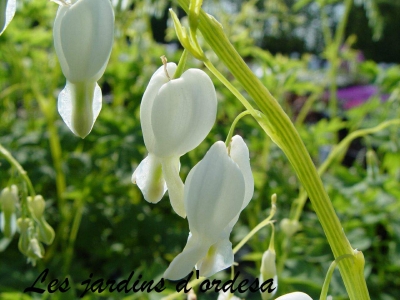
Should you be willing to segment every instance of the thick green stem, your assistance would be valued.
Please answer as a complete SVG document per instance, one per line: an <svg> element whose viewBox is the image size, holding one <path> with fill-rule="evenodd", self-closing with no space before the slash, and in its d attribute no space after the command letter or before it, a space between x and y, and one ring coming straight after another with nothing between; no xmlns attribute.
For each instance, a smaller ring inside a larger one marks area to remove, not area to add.
<svg viewBox="0 0 400 300"><path fill-rule="evenodd" d="M265 116L262 120L266 126L262 127L271 138L285 153L310 197L311 201L329 242L335 258L347 254L353 254L353 250L343 231L332 204L324 188L322 182L308 153L300 137L290 119L267 89L252 72L237 52L224 33L221 25L211 16L201 11L199 18L199 28L204 38L219 58L228 68L256 103ZM365 300L370 298L363 274L364 259L359 254L354 261L346 260L340 262L339 266L350 300ZM188 12L189 0L178 0L179 5Z"/></svg>

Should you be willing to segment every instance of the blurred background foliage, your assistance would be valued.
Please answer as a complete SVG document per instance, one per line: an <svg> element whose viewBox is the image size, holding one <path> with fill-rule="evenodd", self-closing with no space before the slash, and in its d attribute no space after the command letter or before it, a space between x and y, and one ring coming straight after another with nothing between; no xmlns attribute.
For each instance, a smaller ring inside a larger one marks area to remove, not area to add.
<svg viewBox="0 0 400 300"><path fill-rule="evenodd" d="M57 4L44 0L19 0L16 16L0 39L0 141L27 171L37 192L43 195L47 202L46 217L57 233L56 240L36 267L29 265L18 249L16 236L6 248L0 241L0 299L30 299L22 290L31 285L44 268L50 268L49 278L69 278L73 287L67 294L33 295L33 299L75 299L84 287L79 284L93 272L93 278L123 280L133 271L147 280L159 280L168 264L183 249L188 233L187 222L172 212L167 195L157 206L144 201L138 188L131 183L132 172L146 154L140 127L139 112L140 101L150 77L161 64L159 57L165 54L169 61L178 61L182 50L176 40L167 9L172 6L183 18L183 13L175 4L168 1L138 0L113 1L116 16L115 43L106 72L99 82L103 91L103 108L90 135L84 140L75 137L62 121L56 110L57 95L65 84L53 46L52 27L57 8ZM329 31L335 33L343 15L344 1L279 0L251 1L204 1L203 8L220 20L233 44L294 121L316 165L320 166L331 149L351 131L376 126L386 120L399 118L400 72L399 1L359 0L352 5L342 44L337 53L339 62L335 78L338 88L372 85L377 89L372 94L359 96L363 103L351 104L347 98L339 99L339 112L333 115L329 107L329 59L321 23L321 10L326 14ZM398 127L392 126L376 133L356 139L341 156L334 160L323 179L352 246L362 251L366 259L366 277L372 299L392 300L400 298L400 146ZM306 203L300 219L301 230L289 238L280 229L279 222L293 214L300 188L297 178L284 155L265 135L250 117L245 117L237 126L236 133L242 135L248 143L255 180L255 196L243 213L231 236L233 246L270 213L270 194L278 194L276 245L279 279L278 295L300 289L317 299L326 272L333 258L321 228L310 204ZM181 158L181 175L184 180L189 171L204 155L211 144L225 138L234 117L244 109L216 79L212 77L217 90L219 105L217 123L207 138L198 148ZM259 277L260 258L269 245L270 231L268 227L257 233L235 257L244 278ZM4 159L0 158L0 189L15 183L22 189L26 188L18 174ZM158 294L87 294L86 299L157 299ZM348 299L339 274L335 272L330 290L335 299ZM207 55L224 75L240 89L239 85L212 52L204 45ZM191 57L187 67L204 67ZM237 295L247 299L260 299L259 294ZM199 299L217 299L216 294L199 295ZM221 272L215 277L227 280L230 272ZM174 290L174 284L169 284L166 294Z"/></svg>

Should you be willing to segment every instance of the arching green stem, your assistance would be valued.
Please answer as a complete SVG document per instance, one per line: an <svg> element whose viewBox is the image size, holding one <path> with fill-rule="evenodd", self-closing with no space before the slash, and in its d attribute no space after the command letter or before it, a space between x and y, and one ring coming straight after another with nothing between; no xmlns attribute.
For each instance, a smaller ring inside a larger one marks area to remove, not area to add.
<svg viewBox="0 0 400 300"><path fill-rule="evenodd" d="M202 11L199 15L199 28L205 40L223 63L227 66L230 71L242 85L246 91L253 99L263 114L258 121L263 124L262 128L283 151L294 169L298 177L308 194L331 247L333 253L336 258L346 254L355 254L344 232L330 200L315 167L305 146L293 124L276 100L250 69L227 38L221 25L211 16ZM340 261L339 268L348 293L351 300L365 300L370 299L363 272L364 264L364 259L362 255L356 255L351 264L349 260ZM189 0L178 0L179 5L188 13L189 5Z"/></svg>

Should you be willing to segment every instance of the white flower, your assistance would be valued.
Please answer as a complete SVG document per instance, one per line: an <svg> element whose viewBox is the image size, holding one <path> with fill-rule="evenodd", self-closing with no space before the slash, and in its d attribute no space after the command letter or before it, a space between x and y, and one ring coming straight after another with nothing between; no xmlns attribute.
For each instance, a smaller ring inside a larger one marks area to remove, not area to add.
<svg viewBox="0 0 400 300"><path fill-rule="evenodd" d="M13 185L9 188L7 187L3 189L0 195L0 207L1 211L0 216L0 229L3 233L5 237L11 239L16 231L16 206L18 202L18 189L16 185Z"/></svg>
<svg viewBox="0 0 400 300"><path fill-rule="evenodd" d="M16 9L16 0L1 0L0 3L0 35L2 34L14 16Z"/></svg>
<svg viewBox="0 0 400 300"><path fill-rule="evenodd" d="M73 133L83 138L90 132L102 106L102 94L97 82L103 74L109 59L113 42L114 18L113 10L109 0L79 0L70 5L62 5L58 10L54 25L54 45L63 72L67 80L66 86L61 92L58 98L58 110L64 121Z"/></svg>
<svg viewBox="0 0 400 300"><path fill-rule="evenodd" d="M267 300L272 298L276 292L278 287L277 281L276 260L276 255L275 250L269 249L268 250L264 252L262 259L260 271L260 284L267 280L271 279L274 281L273 282L270 289L269 287L268 290L273 289L273 292L269 293L268 291L266 292L261 292L261 290L260 290L262 297L263 300Z"/></svg>
<svg viewBox="0 0 400 300"><path fill-rule="evenodd" d="M179 176L180 163L179 158L199 145L207 135L215 122L217 107L217 102L215 90L211 80L205 72L197 69L189 69L179 78L171 80L177 67L173 62L159 68L153 75L143 97L140 110L140 115L144 141L149 154L139 165L132 176L132 182L137 184L147 201L153 203L160 201L168 187L171 204L176 213L182 217L186 216L183 200L183 183Z"/></svg>
<svg viewBox="0 0 400 300"><path fill-rule="evenodd" d="M232 265L233 261L232 245L229 240L230 233L239 216L242 209L249 203L254 191L254 182L250 166L248 149L243 140L240 136L235 136L232 140L229 154L223 142L218 142L213 145L202 160L190 171L185 183L184 198L190 232L187 243L182 252L172 262L164 274L164 278L175 280L185 277L195 265L201 276L211 276L217 272Z"/></svg>
<svg viewBox="0 0 400 300"><path fill-rule="evenodd" d="M217 300L241 300L240 298L232 294L228 291L226 292L220 291L218 296Z"/></svg>
<svg viewBox="0 0 400 300"><path fill-rule="evenodd" d="M287 294L286 294L275 299L276 300L312 300L312 298L306 294L301 292L295 292Z"/></svg>

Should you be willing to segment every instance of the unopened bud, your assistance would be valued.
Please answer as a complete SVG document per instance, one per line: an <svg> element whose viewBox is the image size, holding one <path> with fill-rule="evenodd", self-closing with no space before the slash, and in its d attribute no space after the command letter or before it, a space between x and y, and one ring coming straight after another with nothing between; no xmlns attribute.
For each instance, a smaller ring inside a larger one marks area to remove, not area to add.
<svg viewBox="0 0 400 300"><path fill-rule="evenodd" d="M288 237L292 237L296 232L300 230L301 226L299 222L296 220L292 220L287 218L283 218L280 224L280 226L282 230Z"/></svg>
<svg viewBox="0 0 400 300"><path fill-rule="evenodd" d="M18 201L18 190L16 186L12 184L11 188L6 188L1 192L0 199L0 206L2 210L0 220L0 229L3 233L6 238L12 238L16 231L16 215L15 213L16 209L16 205Z"/></svg>
<svg viewBox="0 0 400 300"><path fill-rule="evenodd" d="M276 300L312 300L312 298L306 294L301 292L295 292L287 294L286 294L275 299Z"/></svg>
<svg viewBox="0 0 400 300"><path fill-rule="evenodd" d="M30 242L30 237L33 227L33 223L31 219L27 218L20 218L17 220L17 224L20 234L20 239L19 237L18 247L21 253L22 253L27 256L28 256L29 252Z"/></svg>
<svg viewBox="0 0 400 300"><path fill-rule="evenodd" d="M263 300L267 300L272 298L276 292L277 290L278 285L277 281L276 260L276 254L274 250L270 249L269 249L263 253L262 261L260 271L260 284L263 284L263 282L268 280L272 278L273 282L271 286L272 287L267 290L274 290L271 292L263 292L261 293L262 297Z"/></svg>
<svg viewBox="0 0 400 300"><path fill-rule="evenodd" d="M42 196L40 195L36 195L34 198L30 197L27 198L28 202L28 206L31 213L34 218L34 219L38 221L43 215L45 207L45 202Z"/></svg>
<svg viewBox="0 0 400 300"><path fill-rule="evenodd" d="M52 244L53 240L54 240L55 234L54 230L46 221L43 216L39 219L38 226L38 237L40 241L48 245Z"/></svg>
<svg viewBox="0 0 400 300"><path fill-rule="evenodd" d="M14 213L16 209L16 205L18 202L18 191L17 186L13 185L9 188L7 187L3 189L0 196L0 200L1 210L6 214L10 214Z"/></svg>
<svg viewBox="0 0 400 300"><path fill-rule="evenodd" d="M39 258L39 259L43 258L44 250L42 246L41 246L39 242L36 238L32 238L29 242L29 256L30 258L35 260Z"/></svg>

